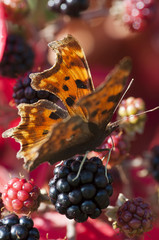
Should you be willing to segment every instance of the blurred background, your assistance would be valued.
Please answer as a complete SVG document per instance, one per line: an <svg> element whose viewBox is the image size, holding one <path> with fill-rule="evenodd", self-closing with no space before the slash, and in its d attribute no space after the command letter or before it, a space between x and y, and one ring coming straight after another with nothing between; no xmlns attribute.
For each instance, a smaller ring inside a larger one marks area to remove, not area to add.
<svg viewBox="0 0 159 240"><path fill-rule="evenodd" d="M92 76L95 87L102 83L107 75L120 60L126 56L131 56L133 65L130 80L133 78L134 82L124 98L132 97L136 98L140 98L144 101L146 110L153 108L159 105L159 1L155 0L101 0L79 1L75 1L71 6L71 1L45 0L24 1L20 0L1 0L0 5L0 56L1 60L0 65L0 134L7 129L18 125L20 119L17 112L17 105L23 102L32 103L38 100L40 95L36 95L30 88L28 77L28 73L42 71L52 66L55 62L55 55L47 46L49 42L63 38L68 34L72 34L78 41L84 50ZM159 110L147 114L145 124L143 129L135 134L129 148L129 156L121 164L129 173L127 177L118 167L110 167L114 175L114 193L111 200L114 205L119 192L125 193L128 191L131 197L141 196L152 204L155 212L155 221L153 230L145 235L145 240L150 238L156 240L156 237L159 232L158 225L158 217L156 213L159 209L158 200L158 180L155 179L152 172L157 170L159 176L159 168L152 171L152 154L151 150L154 146L159 145ZM21 174L28 178L33 178L38 186L47 188L48 181L52 177L52 173L54 166L49 166L45 163L30 173L26 172L22 167L23 161L16 159L16 154L19 149L19 144L12 139L3 139L0 135L0 184L2 189L4 184L10 179L10 175L13 177ZM46 239L47 232L50 239L64 238L66 231L67 219L53 210L47 210L34 214L35 225L40 229L41 239ZM127 239L122 235L113 230L110 222L108 222L107 218L104 214L98 220L90 220L84 223L78 223L76 227L77 236L77 240L82 239L113 239ZM52 101L57 101L56 96L45 96ZM27 79L24 86L24 78ZM21 63L23 58L23 66Z"/></svg>

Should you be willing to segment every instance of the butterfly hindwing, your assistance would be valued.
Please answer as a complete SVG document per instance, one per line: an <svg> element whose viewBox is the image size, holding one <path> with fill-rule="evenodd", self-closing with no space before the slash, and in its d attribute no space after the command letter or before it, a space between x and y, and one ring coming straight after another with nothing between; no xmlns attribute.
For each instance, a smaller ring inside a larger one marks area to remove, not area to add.
<svg viewBox="0 0 159 240"><path fill-rule="evenodd" d="M126 85L126 81L130 73L131 69L131 59L127 57L125 57L113 70L107 77L105 82L98 87L95 91L88 95L82 98L77 104L78 105L82 108L86 108L88 115L87 120L88 118L88 121L98 125L100 129L101 128L105 129L105 128L111 119L115 109L120 99L124 89Z"/></svg>
<svg viewBox="0 0 159 240"><path fill-rule="evenodd" d="M40 100L39 102L32 104L21 104L18 106L19 112L20 117L21 115L21 121L19 125L17 127L10 129L3 133L3 137L12 137L21 144L21 148L19 152L18 153L18 158L24 158L28 156L33 159L32 155L36 154L36 153L43 143L47 140L48 136L51 132L51 130L54 124L59 122L63 120L62 119L67 117L67 112L51 102L46 100Z"/></svg>
<svg viewBox="0 0 159 240"><path fill-rule="evenodd" d="M76 40L70 35L62 40L53 42L48 45L54 50L57 56L56 64L51 68L41 73L34 73L30 75L32 82L32 86L37 90L45 90L55 94L60 98L66 107L68 111L71 116L78 114L85 118L85 113L81 107L75 107L75 103L82 97L90 93L94 88L89 69L84 53L82 49Z"/></svg>
<svg viewBox="0 0 159 240"><path fill-rule="evenodd" d="M32 170L37 167L40 163L48 161L52 164L53 164L64 159L66 159L73 156L79 152L84 154L93 136L89 129L88 123L83 120L80 116L72 116L74 117L69 117L62 121L58 123L53 127L50 135L47 140L41 146L38 151L38 154L30 157L28 154L25 159L25 166L28 170Z"/></svg>

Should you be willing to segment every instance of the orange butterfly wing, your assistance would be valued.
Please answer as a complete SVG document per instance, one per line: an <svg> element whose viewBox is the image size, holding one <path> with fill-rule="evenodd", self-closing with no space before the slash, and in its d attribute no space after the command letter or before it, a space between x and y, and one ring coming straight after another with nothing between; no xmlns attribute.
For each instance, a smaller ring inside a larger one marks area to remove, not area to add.
<svg viewBox="0 0 159 240"><path fill-rule="evenodd" d="M36 158L37 153L42 144L47 140L48 136L51 132L51 130L54 124L59 122L63 120L62 119L67 117L67 112L51 102L50 102L46 100L41 100L36 103L32 104L20 104L18 107L20 117L21 115L21 120L20 125L16 127L8 130L3 133L3 137L11 137L15 138L15 140L19 142L21 146L21 148L17 155L18 159L19 158L33 159Z"/></svg>
<svg viewBox="0 0 159 240"><path fill-rule="evenodd" d="M120 62L112 71L107 77L105 82L98 87L95 91L88 95L82 98L82 99L76 104L82 108L86 108L88 113L88 121L98 125L100 129L101 128L105 129L107 125L111 119L115 109L120 99L124 89L126 85L126 81L130 73L132 64L131 61L132 60L128 57L124 57Z"/></svg>
<svg viewBox="0 0 159 240"><path fill-rule="evenodd" d="M37 90L45 90L50 92L54 94L60 98L66 107L68 111L71 116L78 114L85 118L86 113L84 108L75 106L75 104L79 99L85 95L89 94L94 88L91 76L84 52L76 40L70 35L63 39L64 40L55 41L49 44L52 50L54 50L57 55L57 59L55 65L51 68L41 73L34 73L29 75L32 80L32 86Z"/></svg>
<svg viewBox="0 0 159 240"><path fill-rule="evenodd" d="M28 155L26 155L25 159L25 163L24 167L28 169L28 170L32 170L38 166L40 164L47 161L52 164L53 164L59 161L66 159L75 155L79 152L84 154L88 147L88 145L91 140L93 136L89 129L89 125L79 116L72 116L74 117L69 117L58 123L53 127L51 132L49 136L46 141L42 144L38 151L37 155L33 158L32 158Z"/></svg>

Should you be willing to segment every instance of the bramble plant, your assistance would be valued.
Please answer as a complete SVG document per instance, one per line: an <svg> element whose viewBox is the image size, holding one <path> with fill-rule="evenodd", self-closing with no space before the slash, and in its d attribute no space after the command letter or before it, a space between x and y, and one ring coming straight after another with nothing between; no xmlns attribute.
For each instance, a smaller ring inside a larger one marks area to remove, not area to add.
<svg viewBox="0 0 159 240"><path fill-rule="evenodd" d="M1 154L0 175L0 239L6 240L11 239L34 240L42 239L67 240L84 239L106 239L119 240L127 238L136 240L149 234L152 240L156 240L156 230L153 225L157 226L159 167L158 124L157 111L150 114L146 113L146 108L151 109L158 100L158 62L159 58L158 49L158 19L159 3L155 0L55 0L0 0L0 91L1 97L0 106L0 150ZM135 80L129 91L127 85L132 76ZM14 141L3 139L1 135L5 137L12 137L22 146L17 145ZM105 71L109 73L104 83L100 85L105 76ZM17 158L24 158L24 165L15 157L18 151ZM90 66L90 71L85 56L85 52ZM53 54L50 49L55 51L56 59ZM151 229L155 236L151 235ZM21 118L19 122L18 113Z"/></svg>

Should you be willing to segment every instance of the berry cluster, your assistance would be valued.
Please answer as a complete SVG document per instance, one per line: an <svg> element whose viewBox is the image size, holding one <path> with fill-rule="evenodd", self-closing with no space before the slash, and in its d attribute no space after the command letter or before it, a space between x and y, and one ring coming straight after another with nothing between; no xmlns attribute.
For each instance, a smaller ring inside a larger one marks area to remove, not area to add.
<svg viewBox="0 0 159 240"><path fill-rule="evenodd" d="M22 36L21 36L17 34L9 34L7 38L4 54L2 60L0 64L0 71L2 75L11 77L13 78L23 74L30 70L33 66L34 62L34 53L32 49L27 43Z"/></svg>
<svg viewBox="0 0 159 240"><path fill-rule="evenodd" d="M136 132L140 134L143 133L146 117L145 113L140 114L142 115L136 115L139 114L145 110L145 106L144 101L140 98L129 97L121 102L121 103L118 110L118 118L123 120L121 126L128 135L130 135L134 136Z"/></svg>
<svg viewBox="0 0 159 240"><path fill-rule="evenodd" d="M63 166L59 166L54 169L54 178L50 180L49 184L50 188L49 192L50 198L56 209L60 214L65 214L67 218L72 219L78 222L82 222L86 221L88 217L95 219L101 214L101 209L106 208L109 204L109 197L113 194L113 189L111 185L112 181L110 174L108 174L108 181L105 175L105 169L100 158L94 157L90 159L86 159L81 171L79 177L74 180L80 167L83 156L79 156L75 159L69 159L63 162Z"/></svg>
<svg viewBox="0 0 159 240"><path fill-rule="evenodd" d="M112 166L116 165L123 161L127 156L128 155L129 143L126 138L124 133L118 131L114 131L111 135L111 137L109 136L105 139L101 147L99 148L104 149L112 149L109 164ZM101 152L100 155L102 157L104 157L106 153L107 152Z"/></svg>
<svg viewBox="0 0 159 240"><path fill-rule="evenodd" d="M34 183L32 180L28 181L25 179L14 178L10 180L9 180L7 184L4 186L4 190L2 194L2 198L4 205L6 209L12 212L13 211L17 213L28 213L37 209L39 205L39 199L38 201L39 193L40 193L39 189Z"/></svg>
<svg viewBox="0 0 159 240"><path fill-rule="evenodd" d="M152 174L155 179L155 180L159 182L159 145L156 145L156 146L152 148L151 153L152 153L151 160L151 170Z"/></svg>
<svg viewBox="0 0 159 240"><path fill-rule="evenodd" d="M71 16L77 17L81 11L82 11L86 10L89 6L89 0L49 0L48 3L48 7L52 10L59 13L64 14Z"/></svg>
<svg viewBox="0 0 159 240"><path fill-rule="evenodd" d="M41 99L46 99L53 102L56 102L58 98L53 94L50 93L46 91L41 90L39 91L35 91L31 86L31 78L30 80L28 73L26 76L18 78L16 81L16 83L13 88L13 97L17 105L21 103L32 103L36 102Z"/></svg>
<svg viewBox="0 0 159 240"><path fill-rule="evenodd" d="M138 236L139 236L145 232L150 231L152 228L152 223L153 219L152 212L150 208L149 204L145 203L143 199L139 197L134 199L126 201L123 205L118 208L117 214L117 218L116 225L120 230L121 232L125 232L123 233L130 238L132 238Z"/></svg>
<svg viewBox="0 0 159 240"><path fill-rule="evenodd" d="M7 240L17 239L22 240L36 240L40 239L39 231L35 228L33 226L34 224L32 219L27 216L23 216L19 218L16 214L11 214L4 217L4 218L0 220L0 239Z"/></svg>
<svg viewBox="0 0 159 240"><path fill-rule="evenodd" d="M125 12L123 16L123 20L125 24L129 26L131 30L136 31L140 31L144 30L147 25L152 19L154 15L155 4L154 0L124 0Z"/></svg>

